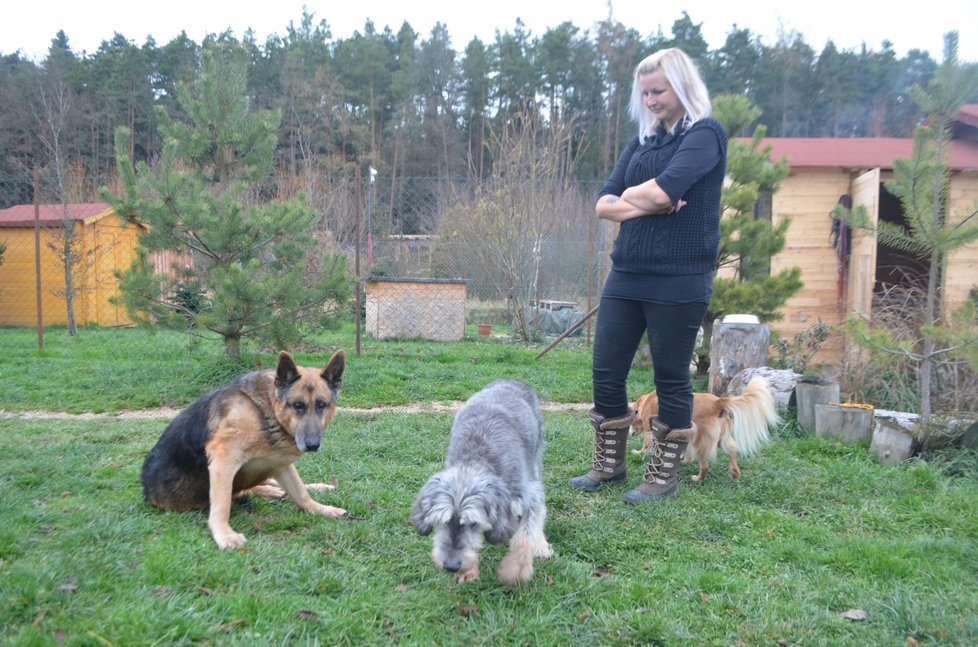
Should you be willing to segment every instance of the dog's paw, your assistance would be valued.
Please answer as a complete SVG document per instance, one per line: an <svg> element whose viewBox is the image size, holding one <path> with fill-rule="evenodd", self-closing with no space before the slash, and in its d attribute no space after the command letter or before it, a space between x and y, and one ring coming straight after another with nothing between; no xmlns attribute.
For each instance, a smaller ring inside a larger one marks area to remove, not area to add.
<svg viewBox="0 0 978 647"><path fill-rule="evenodd" d="M527 556L521 553L510 553L503 560L497 569L497 575L501 582L509 587L528 582L531 578L534 570L532 559L526 559Z"/></svg>
<svg viewBox="0 0 978 647"><path fill-rule="evenodd" d="M458 572L455 576L456 582L461 584L466 582L479 580L480 574L479 568L477 566L472 568Z"/></svg>
<svg viewBox="0 0 978 647"><path fill-rule="evenodd" d="M337 487L333 484L321 483L311 483L306 485L307 490L311 491L320 492L324 492L329 490L333 490Z"/></svg>
<svg viewBox="0 0 978 647"><path fill-rule="evenodd" d="M340 508L319 504L313 510L314 513L323 515L328 518L338 518L347 514L347 510Z"/></svg>
<svg viewBox="0 0 978 647"><path fill-rule="evenodd" d="M550 558L555 554L552 547L547 541L543 541L540 543L538 543L534 551L534 557L544 560Z"/></svg>
<svg viewBox="0 0 978 647"><path fill-rule="evenodd" d="M278 486L270 483L265 483L254 487L246 491L243 493L268 499L281 499L286 497L286 493L285 490Z"/></svg>
<svg viewBox="0 0 978 647"><path fill-rule="evenodd" d="M222 550L242 547L247 541L244 535L229 529L228 531L218 534L214 534L214 539L218 546Z"/></svg>

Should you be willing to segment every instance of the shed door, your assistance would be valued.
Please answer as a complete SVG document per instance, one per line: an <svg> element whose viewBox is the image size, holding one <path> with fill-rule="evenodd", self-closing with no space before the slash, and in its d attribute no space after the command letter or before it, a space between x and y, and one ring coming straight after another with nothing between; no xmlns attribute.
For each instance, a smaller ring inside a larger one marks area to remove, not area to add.
<svg viewBox="0 0 978 647"><path fill-rule="evenodd" d="M852 232L851 250L847 283L847 315L859 314L867 317L871 314L876 262L876 240L873 232L855 228ZM852 197L853 209L859 204L865 208L870 222L874 228L878 222L879 204L880 170L876 168L856 178L852 186Z"/></svg>

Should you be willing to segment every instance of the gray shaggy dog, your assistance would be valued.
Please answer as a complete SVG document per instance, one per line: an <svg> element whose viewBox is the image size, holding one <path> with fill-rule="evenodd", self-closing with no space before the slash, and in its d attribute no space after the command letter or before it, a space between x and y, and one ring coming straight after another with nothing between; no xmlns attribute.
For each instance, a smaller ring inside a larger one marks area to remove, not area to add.
<svg viewBox="0 0 978 647"><path fill-rule="evenodd" d="M510 380L496 380L469 398L457 413L452 428L444 469L432 476L421 489L414 503L410 519L420 535L428 535L434 530L432 558L437 567L453 573L460 583L479 579L479 555L485 538L494 545L510 539L508 553L497 568L498 579L508 586L527 582L533 574L533 557L545 559L553 554L544 532L546 510L542 474L542 462L544 446L543 421L538 398L532 389L524 383Z"/></svg>

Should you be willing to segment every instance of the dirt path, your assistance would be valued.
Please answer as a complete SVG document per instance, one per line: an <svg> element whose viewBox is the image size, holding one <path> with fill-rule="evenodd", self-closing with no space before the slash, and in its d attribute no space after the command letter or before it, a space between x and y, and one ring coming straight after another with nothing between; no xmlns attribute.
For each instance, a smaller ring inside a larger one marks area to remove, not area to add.
<svg viewBox="0 0 978 647"><path fill-rule="evenodd" d="M131 410L109 413L82 413L78 414L54 411L38 410L15 412L0 409L0 418L68 420L99 420L103 419L136 420L169 420L176 416L181 409L164 407L151 409ZM464 403L454 402L430 402L399 406L385 406L370 408L352 408L340 407L338 414L397 413L454 412ZM541 408L546 411L587 410L591 405L587 403L565 403L541 402Z"/></svg>

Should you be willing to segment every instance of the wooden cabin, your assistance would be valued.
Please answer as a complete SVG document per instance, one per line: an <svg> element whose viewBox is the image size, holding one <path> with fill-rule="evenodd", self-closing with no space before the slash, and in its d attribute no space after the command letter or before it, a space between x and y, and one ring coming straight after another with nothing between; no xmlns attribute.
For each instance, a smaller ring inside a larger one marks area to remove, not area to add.
<svg viewBox="0 0 978 647"><path fill-rule="evenodd" d="M128 268L134 259L138 237L145 229L142 225L125 225L108 204L102 203L67 204L67 214L62 204L40 204L38 221L39 241L35 236L35 205L19 205L0 210L0 243L7 246L0 269L0 326L36 326L38 321L37 286L38 268L40 272L41 317L44 326L67 324L64 265L55 249L63 247L65 217L74 225L76 261L73 274L75 290L74 311L77 325L119 326L132 324L124 308L109 301L120 292L114 272Z"/></svg>
<svg viewBox="0 0 978 647"><path fill-rule="evenodd" d="M871 234L854 230L847 248L838 242L830 212L841 200L866 207L871 219L905 223L901 202L886 189L885 182L893 177L893 160L912 156L912 139L882 138L767 138L761 146L771 146L771 159L788 158L791 172L771 198L771 214L774 224L787 217L791 218L785 249L771 260L771 274L789 267L801 267L804 287L782 307L784 319L770 326L788 341L820 320L830 324L841 324L849 314L871 315L876 301L893 285L920 285L928 274L927 260L912 257L878 242ZM965 105L957 115L947 160L951 172L948 217L959 220L973 214L978 203L978 105ZM978 243L972 243L950 255L942 282L940 306L945 314L960 306L978 283ZM840 358L841 339L834 339L823 348L816 361L829 362Z"/></svg>

